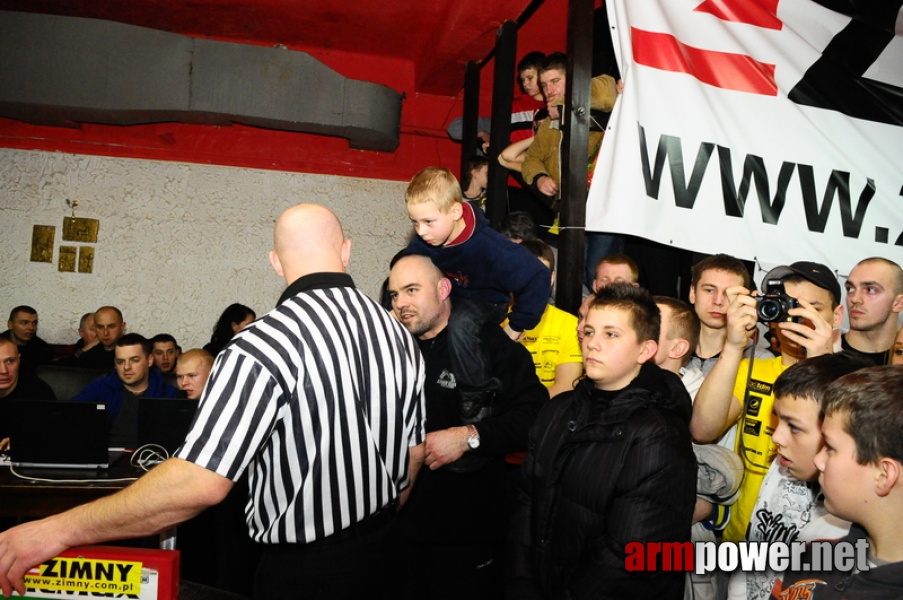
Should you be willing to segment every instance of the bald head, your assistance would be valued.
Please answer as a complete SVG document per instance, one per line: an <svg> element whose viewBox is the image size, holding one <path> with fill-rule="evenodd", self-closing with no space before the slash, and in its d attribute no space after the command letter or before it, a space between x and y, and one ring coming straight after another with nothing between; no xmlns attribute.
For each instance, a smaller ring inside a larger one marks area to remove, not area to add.
<svg viewBox="0 0 903 600"><path fill-rule="evenodd" d="M426 256L409 255L398 260L392 268L389 277L388 290L395 316L412 334L421 339L432 339L446 327L451 311L449 296L451 292L451 283Z"/></svg>
<svg viewBox="0 0 903 600"><path fill-rule="evenodd" d="M111 351L120 337L124 334L126 327L121 311L117 308L112 306L105 306L98 309L94 314L94 321L97 337L103 345L106 350Z"/></svg>
<svg viewBox="0 0 903 600"><path fill-rule="evenodd" d="M181 354L175 368L176 378L179 389L185 392L188 399L198 400L202 394L214 362L214 357L209 353L201 349L192 349Z"/></svg>
<svg viewBox="0 0 903 600"><path fill-rule="evenodd" d="M350 258L350 241L345 239L341 224L336 216L325 207L312 204L300 204L286 210L277 220L274 232L274 249L270 254L270 260L273 267L279 275L284 277L287 283L291 283L302 276L317 272L344 272Z"/></svg>
<svg viewBox="0 0 903 600"><path fill-rule="evenodd" d="M0 337L0 348L8 347L10 351L14 351L17 356L20 353L17 345L11 340L7 338Z"/></svg>
<svg viewBox="0 0 903 600"><path fill-rule="evenodd" d="M390 272L390 279L394 273L398 278L403 278L405 274L411 278L434 285L441 281L445 276L442 272L432 261L429 257L415 254L403 256L396 261Z"/></svg>

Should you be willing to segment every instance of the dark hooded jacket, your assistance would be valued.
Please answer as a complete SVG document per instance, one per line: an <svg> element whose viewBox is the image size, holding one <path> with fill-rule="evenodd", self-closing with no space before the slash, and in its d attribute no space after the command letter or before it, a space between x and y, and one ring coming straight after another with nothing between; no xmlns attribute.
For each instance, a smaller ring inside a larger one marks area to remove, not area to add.
<svg viewBox="0 0 903 600"><path fill-rule="evenodd" d="M678 376L647 363L629 386L618 392L599 392L588 379L580 382L573 392L562 394L545 406L532 429L510 535L511 570L507 591L509 598L590 599L617 598L682 599L685 574L678 572L629 572L624 565L628 542L688 542L695 499L696 467L688 426L692 403Z"/></svg>

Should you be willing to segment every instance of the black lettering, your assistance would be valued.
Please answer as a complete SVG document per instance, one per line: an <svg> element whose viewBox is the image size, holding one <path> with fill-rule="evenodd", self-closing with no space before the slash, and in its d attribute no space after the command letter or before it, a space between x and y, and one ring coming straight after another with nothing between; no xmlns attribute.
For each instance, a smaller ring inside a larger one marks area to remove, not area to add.
<svg viewBox="0 0 903 600"><path fill-rule="evenodd" d="M69 565L69 578L85 578L90 579L92 576L91 564L86 562L81 563L77 562L74 562Z"/></svg>
<svg viewBox="0 0 903 600"><path fill-rule="evenodd" d="M120 581L124 582L128 580L127 579L128 574L134 565L128 564L116 564L117 568L119 569L120 575Z"/></svg>
<svg viewBox="0 0 903 600"><path fill-rule="evenodd" d="M858 238L868 206L875 195L876 187L873 179L867 178L866 186L861 192L854 216L851 204L850 176L848 172L833 170L825 190L821 207L817 204L813 166L800 164L798 168L804 208L806 216L808 229L814 232L823 233L836 195L840 205L842 229L843 235L847 237Z"/></svg>
<svg viewBox="0 0 903 600"><path fill-rule="evenodd" d="M114 575L114 564L109 564L97 563L96 566L95 579L99 580L104 579L108 581L113 581Z"/></svg>
<svg viewBox="0 0 903 600"><path fill-rule="evenodd" d="M719 162L723 197L726 216L744 217L745 203L749 193L751 182L755 184L763 222L769 224L777 224L786 201L786 193L796 164L784 162L780 170L774 200L770 201L770 188L763 157L747 154L744 162L740 188L736 190L731 160L731 149L718 145Z"/></svg>
<svg viewBox="0 0 903 600"><path fill-rule="evenodd" d="M58 563L55 559L50 559L45 562L46 568L42 575L49 577L61 577L58 571L54 570Z"/></svg>
<svg viewBox="0 0 903 600"><path fill-rule="evenodd" d="M661 135L658 144L654 163L654 167L650 167L649 155L644 128L638 122L639 141L643 174L647 196L658 200L665 158L668 159L676 207L692 209L695 204L706 168L714 148L714 144L707 142L701 143L694 163L689 185L686 184L684 162L680 138L675 136Z"/></svg>

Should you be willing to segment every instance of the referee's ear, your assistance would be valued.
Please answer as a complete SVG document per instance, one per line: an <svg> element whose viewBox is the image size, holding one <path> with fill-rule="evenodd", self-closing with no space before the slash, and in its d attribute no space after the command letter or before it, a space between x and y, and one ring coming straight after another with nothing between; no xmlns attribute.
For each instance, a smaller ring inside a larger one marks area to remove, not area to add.
<svg viewBox="0 0 903 600"><path fill-rule="evenodd" d="M269 251L269 260L271 265L274 270L280 277L284 277L284 272L280 261L278 256L274 250Z"/></svg>
<svg viewBox="0 0 903 600"><path fill-rule="evenodd" d="M346 238L343 242L341 250L341 261L344 269L346 270L350 262L351 248L351 240Z"/></svg>

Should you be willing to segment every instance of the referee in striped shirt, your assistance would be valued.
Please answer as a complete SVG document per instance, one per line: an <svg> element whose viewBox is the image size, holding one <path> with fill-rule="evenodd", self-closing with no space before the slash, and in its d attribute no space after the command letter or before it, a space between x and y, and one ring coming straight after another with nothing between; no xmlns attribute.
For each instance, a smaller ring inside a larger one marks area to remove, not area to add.
<svg viewBox="0 0 903 600"><path fill-rule="evenodd" d="M254 598L387 598L398 568L392 524L395 508L405 500L424 456L423 361L414 339L391 315L354 288L350 277L344 273L351 251L336 215L317 205L297 205L281 215L276 224L271 264L289 286L275 309L242 331L217 358L192 428L176 457L168 460L121 492L47 519L29 523L0 534L0 589L8 596L12 587L24 595L23 574L31 567L53 557L69 547L154 534L186 520L222 500L246 468L249 473L250 494L246 512L249 535L264 548L255 583Z"/></svg>

